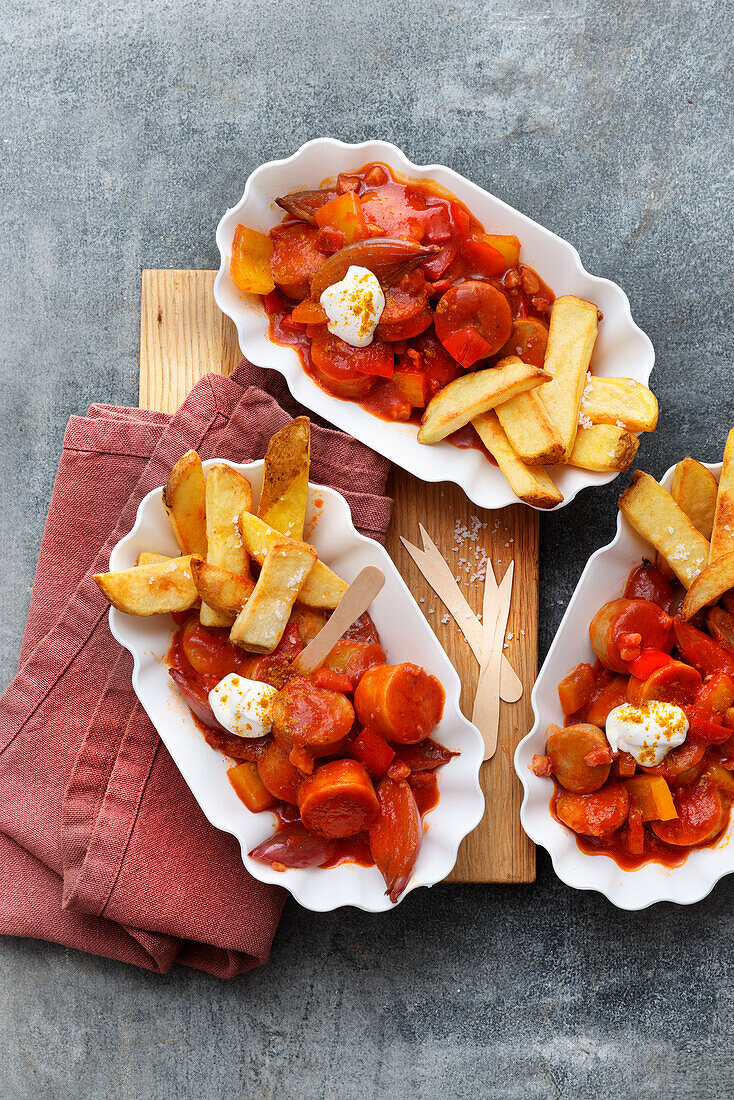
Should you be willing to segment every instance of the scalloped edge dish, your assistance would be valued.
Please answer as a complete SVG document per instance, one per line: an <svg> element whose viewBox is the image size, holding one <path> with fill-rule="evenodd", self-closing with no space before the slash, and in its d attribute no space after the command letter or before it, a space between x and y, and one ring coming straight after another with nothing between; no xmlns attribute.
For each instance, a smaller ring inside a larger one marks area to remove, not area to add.
<svg viewBox="0 0 734 1100"><path fill-rule="evenodd" d="M377 564L385 573L385 586L369 608L391 661L412 660L438 676L447 694L444 715L436 730L442 744L461 752L438 772L440 800L426 816L424 837L413 876L400 901L416 887L432 885L446 877L454 866L460 841L478 825L485 807L479 780L484 745L478 730L461 714L459 678L383 546L355 531L347 502L335 489L309 483L307 530L322 559L350 582L364 565ZM319 868L275 870L271 865L251 858L247 853L275 831L275 817L269 810L253 815L238 798L227 777L228 758L208 745L171 679L165 661L174 629L169 615L136 618L111 608L109 618L111 633L134 657L133 688L206 817L214 826L237 837L246 869L255 879L285 887L304 908L325 912L348 904L373 913L395 908L385 895L385 883L377 868L346 864L326 869ZM110 570L129 569L140 551L153 550L175 556L179 552L162 504L162 487L151 491L141 502L133 529L111 550ZM227 463L250 479L256 502L261 491L264 462L260 460L247 464ZM211 468L216 459L203 462L205 472Z"/></svg>
<svg viewBox="0 0 734 1100"><path fill-rule="evenodd" d="M268 318L259 297L237 290L228 272L234 231L239 222L264 233L281 220L282 210L274 204L275 197L298 189L319 187L327 179L372 161L381 161L403 176L433 180L464 202L490 232L518 235L522 243L522 256L559 295L570 294L595 302L604 315L591 363L595 376L627 376L647 385L654 363L654 350L649 339L632 320L628 298L617 284L586 272L575 247L446 166L413 164L396 146L381 140L350 144L329 138L318 138L304 144L291 157L262 165L249 176L241 200L221 218L215 234L221 263L214 285L215 303L236 325L241 353L259 367L276 370L284 376L292 394L300 403L426 482L456 482L476 505L493 510L518 502L501 472L476 449L458 449L446 441L429 446L417 443L415 424L383 421L355 403L332 396L308 376L296 351L270 341ZM571 467L554 467L549 470L565 498L557 509L569 504L581 489L609 483L616 473L595 473Z"/></svg>
<svg viewBox="0 0 734 1100"><path fill-rule="evenodd" d="M637 910L665 901L691 905L705 897L720 879L734 871L734 816L716 844L691 851L683 864L672 869L659 864L647 864L630 872L622 869L611 857L603 854L589 856L579 849L573 833L551 815L549 781L536 777L531 768L532 755L545 752L545 731L552 722L564 723L556 686L576 663L595 659L589 640L589 622L601 605L621 594L629 572L650 549L619 511L615 539L589 557L530 696L536 723L516 748L514 766L524 790L520 819L527 835L549 852L555 872L564 883L577 889L599 891L620 909ZM660 483L670 491L675 465L666 472ZM718 478L722 463L703 463Z"/></svg>

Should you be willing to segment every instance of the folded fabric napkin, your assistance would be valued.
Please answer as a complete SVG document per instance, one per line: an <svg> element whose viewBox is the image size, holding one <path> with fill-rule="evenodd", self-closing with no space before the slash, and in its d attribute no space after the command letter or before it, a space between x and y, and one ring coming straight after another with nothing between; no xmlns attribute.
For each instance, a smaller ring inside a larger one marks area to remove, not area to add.
<svg viewBox="0 0 734 1100"><path fill-rule="evenodd" d="M203 816L131 688L132 659L109 634L107 606L90 574L107 569L111 549L132 527L141 497L165 481L175 460L192 447L205 459L219 456L242 462L263 456L269 439L298 410L280 377L242 362L228 380L211 374L200 381L175 415L97 405L69 422L38 563L18 673L0 701L0 932L49 940L163 972L175 961L229 977L266 961L285 896L283 889L256 882L244 869L236 839L213 828ZM350 503L355 525L365 534L383 542L392 504L384 495L389 462L341 432L313 426L311 480L338 488Z"/></svg>

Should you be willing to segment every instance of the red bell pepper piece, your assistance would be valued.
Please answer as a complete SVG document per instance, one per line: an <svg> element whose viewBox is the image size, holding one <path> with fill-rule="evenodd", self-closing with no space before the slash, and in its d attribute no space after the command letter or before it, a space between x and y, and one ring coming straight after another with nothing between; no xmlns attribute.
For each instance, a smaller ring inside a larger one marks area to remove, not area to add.
<svg viewBox="0 0 734 1100"><path fill-rule="evenodd" d="M628 664L630 674L640 680L645 680L655 671L672 663L672 658L667 654L659 650L652 649L648 650L644 650L637 659Z"/></svg>
<svg viewBox="0 0 734 1100"><path fill-rule="evenodd" d="M676 618L673 625L676 644L684 660L698 670L704 677L720 672L726 672L734 677L734 657L706 634L687 623L683 623L680 619Z"/></svg>
<svg viewBox="0 0 734 1100"><path fill-rule="evenodd" d="M453 333L442 340L443 345L448 353L466 369L479 360L488 356L492 352L492 347L481 335L475 326L471 325Z"/></svg>
<svg viewBox="0 0 734 1100"><path fill-rule="evenodd" d="M719 723L720 715L704 708L694 706L684 707L689 723L689 735L694 737L708 744L719 745L724 744L731 736L731 730Z"/></svg>
<svg viewBox="0 0 734 1100"><path fill-rule="evenodd" d="M323 866L335 858L337 847L332 840L314 836L307 831L301 823L295 823L282 828L271 837L252 849L249 854L253 858L284 867L302 868Z"/></svg>
<svg viewBox="0 0 734 1100"><path fill-rule="evenodd" d="M427 279L434 283L433 291L435 292L438 279L442 278L455 259L458 253L457 246L451 242L441 247L441 251L423 261L422 265L422 269ZM447 282L446 289L452 284Z"/></svg>
<svg viewBox="0 0 734 1100"><path fill-rule="evenodd" d="M344 233L339 229L327 227L323 227L316 233L315 244L318 249L326 254L332 254L344 247L345 243Z"/></svg>
<svg viewBox="0 0 734 1100"><path fill-rule="evenodd" d="M383 775L395 757L395 751L379 734L368 728L364 728L360 732L348 746L348 750L351 756L363 764L371 775L376 778Z"/></svg>
<svg viewBox="0 0 734 1100"><path fill-rule="evenodd" d="M455 227L457 231L462 238L466 238L469 234L471 230L471 217L458 200L453 200L450 205L451 216Z"/></svg>
<svg viewBox="0 0 734 1100"><path fill-rule="evenodd" d="M419 214L421 224L424 231L424 241L433 243L446 241L450 238L452 231L452 223L448 207L442 203L430 206Z"/></svg>
<svg viewBox="0 0 734 1100"><path fill-rule="evenodd" d="M354 689L351 678L343 673L322 667L316 670L311 677L312 682L318 687L326 690L345 693L351 693Z"/></svg>
<svg viewBox="0 0 734 1100"><path fill-rule="evenodd" d="M507 266L505 259L501 252L494 247L481 236L470 236L464 243L464 251L477 266L482 275L489 277L500 275Z"/></svg>

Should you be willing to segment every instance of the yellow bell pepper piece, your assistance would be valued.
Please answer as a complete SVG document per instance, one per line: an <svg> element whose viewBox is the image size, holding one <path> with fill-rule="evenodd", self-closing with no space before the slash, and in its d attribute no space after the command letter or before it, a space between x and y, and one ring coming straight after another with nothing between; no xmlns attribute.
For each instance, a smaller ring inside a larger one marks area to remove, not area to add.
<svg viewBox="0 0 734 1100"><path fill-rule="evenodd" d="M626 780L626 784L632 807L640 810L643 820L654 820L667 821L678 817L671 791L665 779L659 776L638 775Z"/></svg>
<svg viewBox="0 0 734 1100"><path fill-rule="evenodd" d="M230 263L230 275L238 289L247 293L266 294L274 290L275 284L271 274L270 261L274 247L270 238L266 235L238 225L235 232Z"/></svg>

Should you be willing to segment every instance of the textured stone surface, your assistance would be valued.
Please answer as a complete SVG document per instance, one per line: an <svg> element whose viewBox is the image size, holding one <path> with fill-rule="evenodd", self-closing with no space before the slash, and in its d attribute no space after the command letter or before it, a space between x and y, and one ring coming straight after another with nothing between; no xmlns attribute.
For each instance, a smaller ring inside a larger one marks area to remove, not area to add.
<svg viewBox="0 0 734 1100"><path fill-rule="evenodd" d="M2 412L6 438L0 457L3 600L0 604L0 680L13 676L41 534L66 418L96 400L136 404L140 268L215 266L214 228L222 210L239 196L249 170L321 133L355 140L384 135L418 162L446 162L576 244L588 269L620 282L656 348L661 428L641 446L638 463L658 476L684 452L715 460L734 417L730 354L731 190L731 23L718 0L582 0L524 5L503 0L396 0L387 6L328 0L302 7L281 0L37 1L6 0L2 22L0 161ZM289 903L267 968L227 984L181 968L162 978L44 944L9 940L0 942L0 1036L3 1098L194 1097L465 1097L728 1097L733 1090L731 999L732 880L722 882L700 906L623 915L601 898L565 889L541 854L536 885L525 888L437 888L412 895L394 915L310 914ZM542 657L588 555L614 532L617 481L542 522Z"/></svg>

